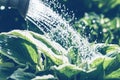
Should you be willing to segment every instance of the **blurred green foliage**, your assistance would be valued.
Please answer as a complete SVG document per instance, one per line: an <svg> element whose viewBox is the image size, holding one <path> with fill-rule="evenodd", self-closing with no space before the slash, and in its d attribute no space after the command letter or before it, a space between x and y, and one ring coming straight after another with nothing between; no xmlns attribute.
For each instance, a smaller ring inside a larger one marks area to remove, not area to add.
<svg viewBox="0 0 120 80"><path fill-rule="evenodd" d="M102 15L98 15L94 13L85 13L84 17L80 19L80 20L76 22L74 26L79 33L85 37L89 37L88 38L90 42L96 42L94 41L98 42L111 43L119 44L120 46L120 35L119 37L120 31L120 18L118 17L113 18L115 19L111 19L104 17L103 13Z"/></svg>
<svg viewBox="0 0 120 80"><path fill-rule="evenodd" d="M92 6L94 6L100 9L98 10L101 10L101 12L107 12L112 9L119 5L120 5L120 0L84 0L86 4L86 5L88 8L92 8Z"/></svg>
<svg viewBox="0 0 120 80"><path fill-rule="evenodd" d="M61 2L65 4L69 7L71 6L72 7L78 6L77 7L79 11L79 8L83 8L87 10L85 11L89 11L94 10L94 12L97 12L106 13L111 10L115 8L119 8L120 10L119 5L120 7L120 0L74 0L76 1L70 0L61 0L63 1L60 0Z"/></svg>
<svg viewBox="0 0 120 80"><path fill-rule="evenodd" d="M120 35L119 37L120 31L120 0L74 0L76 1L70 0L64 0L62 1L71 11L72 9L74 13L75 11L75 15L76 15L78 19L79 20L75 21L74 27L79 33L85 37L88 37L89 41L92 42L101 42L110 43L119 44L120 46Z"/></svg>

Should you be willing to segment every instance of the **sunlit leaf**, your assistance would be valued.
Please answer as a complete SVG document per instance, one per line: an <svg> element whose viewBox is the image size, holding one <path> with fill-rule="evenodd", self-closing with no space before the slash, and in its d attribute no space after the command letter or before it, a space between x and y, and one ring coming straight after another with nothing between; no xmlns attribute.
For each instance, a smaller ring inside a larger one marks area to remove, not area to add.
<svg viewBox="0 0 120 80"><path fill-rule="evenodd" d="M106 79L104 80L120 80L120 68L116 70L111 73L105 77Z"/></svg>
<svg viewBox="0 0 120 80"><path fill-rule="evenodd" d="M17 63L23 65L24 65L28 63L35 64L37 63L37 51L35 46L31 43L30 42L23 39L17 36L10 35L8 34L9 35L1 34L0 37L0 47L1 45L0 53L8 57L13 60Z"/></svg>

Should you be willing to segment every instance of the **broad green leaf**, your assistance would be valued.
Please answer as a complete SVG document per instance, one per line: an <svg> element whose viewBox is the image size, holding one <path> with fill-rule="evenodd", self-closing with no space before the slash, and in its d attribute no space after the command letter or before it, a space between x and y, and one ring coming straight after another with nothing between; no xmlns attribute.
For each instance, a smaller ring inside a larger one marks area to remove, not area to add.
<svg viewBox="0 0 120 80"><path fill-rule="evenodd" d="M113 56L112 55L115 55L115 56L120 53L120 47L118 45L111 45L110 44L108 46L106 46L107 48L106 48L106 53L107 53L107 55ZM111 55L110 54L111 54Z"/></svg>
<svg viewBox="0 0 120 80"><path fill-rule="evenodd" d="M14 41L9 39L7 39L7 38L1 40L2 42L6 39L9 41L9 40L13 42L12 44L11 42L11 46L9 45L11 48L12 46L12 49L8 49L3 51L2 49L2 53L6 54L6 56L12 57L4 52L5 51L10 52L13 49L18 49L17 52L20 51L18 52L20 53L17 53L18 54L21 53L22 55L20 56L26 58L24 61L22 58L17 60L21 60L25 63L30 61L31 62L33 58L33 62L31 63L36 63L37 59L38 59L37 56L37 52L40 53L42 53L51 60L54 64L59 65L67 62L68 64L68 60L66 56L65 56L67 52L66 53L66 49L65 51L61 46L54 42L49 39L48 39L41 35L37 34L33 32L27 31L14 30L8 33L3 33L1 34L1 38L5 37L4 36L4 35L8 37L10 36L11 37L15 36L13 37L15 37ZM18 55L17 56L16 53L14 55L16 55L16 56L13 56L19 58ZM15 52L17 51L15 50L12 51ZM24 53L23 52L23 51L27 53L26 54ZM25 61L25 60L28 59L30 60ZM60 54L61 54L63 55L57 55ZM24 54L25 56L22 56ZM13 57L11 58L15 59ZM58 52L58 54L57 53L55 52ZM26 57L27 54L28 56ZM6 43L5 41L4 43ZM9 51L7 50L11 50ZM34 57L33 55L34 53ZM27 57L30 57L28 58L27 58ZM18 40L15 40L16 39ZM17 42L18 41L20 42Z"/></svg>
<svg viewBox="0 0 120 80"><path fill-rule="evenodd" d="M23 69L21 68L19 68L15 71L14 72L9 78L9 79L16 80L30 80L35 77L35 74L31 73L27 71L25 71L29 68L27 67Z"/></svg>
<svg viewBox="0 0 120 80"><path fill-rule="evenodd" d="M67 80L94 80L92 79L99 80L103 80L104 73L103 68L101 62L100 64L95 67L97 68L94 68L88 71L83 70L83 69L78 67L74 65L68 64L64 64L57 67L55 66L54 65L53 69L56 73L59 79L62 80L62 79Z"/></svg>
<svg viewBox="0 0 120 80"><path fill-rule="evenodd" d="M57 67L58 66L53 66L52 68L56 73L58 77L60 80L65 79L63 80L68 80L75 76L79 73L83 72L82 69L77 67L77 66L70 64L64 64L62 65L61 65Z"/></svg>
<svg viewBox="0 0 120 80"><path fill-rule="evenodd" d="M102 53L100 54L102 54L108 57L114 57L118 54L120 53L120 47L118 45L112 44L107 44L99 43L92 46L95 46L98 51Z"/></svg>
<svg viewBox="0 0 120 80"><path fill-rule="evenodd" d="M90 64L92 68L95 68L100 66L101 63L102 65L104 61L104 57L98 57L100 58L96 58L94 61L93 60L91 64Z"/></svg>
<svg viewBox="0 0 120 80"><path fill-rule="evenodd" d="M92 62L90 65L91 69L93 68L94 69L95 67L95 70L88 72L87 76L88 78L88 80L94 80L92 79L99 80L104 80L104 70L103 66L104 58L102 57L98 58L97 58L93 61Z"/></svg>
<svg viewBox="0 0 120 80"><path fill-rule="evenodd" d="M59 55L64 54L66 55L67 51L60 45L57 43L53 41L52 41L44 36L45 35L40 35L33 32L30 32L33 37L38 40L44 43L47 47L51 49L54 53Z"/></svg>
<svg viewBox="0 0 120 80"><path fill-rule="evenodd" d="M37 62L38 57L37 56L37 51L36 46L28 41L26 41L26 40L21 38L18 36L11 35L7 34L0 34L0 53L6 56L14 61L19 64L24 65L28 63L33 64L31 65L35 65Z"/></svg>
<svg viewBox="0 0 120 80"><path fill-rule="evenodd" d="M39 53L42 53L51 60L54 64L59 65L67 62L68 63L69 63L67 57L66 58L66 53L67 53L65 49L64 49L58 44L54 42L49 39L48 39L42 35L32 32L28 31L26 31L15 30L11 32L8 34L16 35L14 36L19 36L24 39L30 42L36 46ZM57 52L59 53L56 53ZM61 55L58 55L59 54Z"/></svg>
<svg viewBox="0 0 120 80"><path fill-rule="evenodd" d="M110 57L106 58L105 59L103 64L104 70L108 69L108 68L110 65L110 64L114 63L114 59L116 58L108 58ZM112 66L113 65L111 65L111 66Z"/></svg>
<svg viewBox="0 0 120 80"><path fill-rule="evenodd" d="M119 67L120 69L119 65L120 67L120 57L119 59L120 51L120 47L118 45L110 44L97 44L95 45L99 51L103 54L105 59L104 60L103 66L105 71L106 76L108 74L109 74L114 71L118 69Z"/></svg>
<svg viewBox="0 0 120 80"><path fill-rule="evenodd" d="M120 68L116 70L110 73L110 74L105 77L105 80L120 80Z"/></svg>
<svg viewBox="0 0 120 80"><path fill-rule="evenodd" d="M14 72L15 68L14 64L12 63L7 62L5 63L0 63L0 80L5 80Z"/></svg>
<svg viewBox="0 0 120 80"><path fill-rule="evenodd" d="M44 36L45 35L41 35L30 31L28 31L14 30L9 33L10 34L17 36L20 36L22 38L34 43L35 41L32 40L37 40L41 42L47 46L49 48L56 54L66 54L67 52L62 46L53 41L52 41Z"/></svg>
<svg viewBox="0 0 120 80"><path fill-rule="evenodd" d="M120 56L119 58L120 54L119 54L114 58L105 58L104 65L103 64L105 73L106 77L107 76L114 72L115 71L120 68ZM117 76L116 77L117 79ZM115 77L114 76L114 78L115 78Z"/></svg>

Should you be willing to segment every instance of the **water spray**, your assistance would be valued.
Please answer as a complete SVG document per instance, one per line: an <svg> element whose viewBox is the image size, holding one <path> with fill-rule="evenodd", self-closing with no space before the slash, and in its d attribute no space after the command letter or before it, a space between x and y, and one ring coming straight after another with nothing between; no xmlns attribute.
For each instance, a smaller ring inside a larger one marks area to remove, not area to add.
<svg viewBox="0 0 120 80"><path fill-rule="evenodd" d="M50 4L50 2L46 3L41 0L0 0L0 6L2 6L14 8L18 10L22 16L28 20L29 21L33 23L39 29L44 33L44 36L62 45L62 47L68 50L72 47L79 50L76 53L78 57L76 65L79 66L81 66L81 63L86 64L83 67L83 69L88 70L89 66L89 65L91 62L92 61L99 56L99 53L92 48L87 39L83 37L77 32L76 32L67 20L57 13L50 7L45 4L51 5ZM56 6L56 4L52 4L55 6ZM52 3L54 3L53 1ZM66 15L68 15L67 13Z"/></svg>
<svg viewBox="0 0 120 80"><path fill-rule="evenodd" d="M31 0L0 0L0 6L10 7L18 10L21 15L21 16L25 17L28 10L29 5L29 1Z"/></svg>

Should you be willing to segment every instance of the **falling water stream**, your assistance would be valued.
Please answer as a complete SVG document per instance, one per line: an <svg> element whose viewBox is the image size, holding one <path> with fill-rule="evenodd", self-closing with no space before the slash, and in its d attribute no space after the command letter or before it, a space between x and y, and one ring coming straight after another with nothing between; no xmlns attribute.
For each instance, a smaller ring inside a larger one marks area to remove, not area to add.
<svg viewBox="0 0 120 80"><path fill-rule="evenodd" d="M82 37L78 32L74 30L67 20L51 8L49 5L52 5L49 2L50 0L49 1L45 0L47 1L47 3L44 2L40 0L30 0L30 3L26 19L30 21L35 24L37 28L38 28L43 32L46 37L50 39L59 43L60 44L67 50L72 47L74 47L78 49L78 56L81 62L84 63L88 63L89 65L89 62L93 59L98 56L99 53L94 50L94 49L90 47L90 44L87 39ZM55 2L53 1L52 1L53 3ZM67 13L66 17L68 15ZM64 13L64 10L63 11Z"/></svg>

